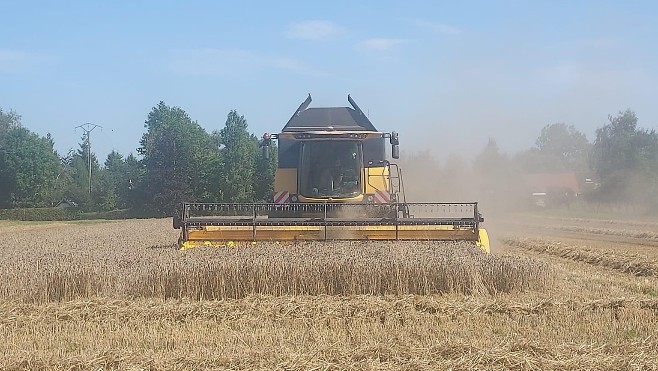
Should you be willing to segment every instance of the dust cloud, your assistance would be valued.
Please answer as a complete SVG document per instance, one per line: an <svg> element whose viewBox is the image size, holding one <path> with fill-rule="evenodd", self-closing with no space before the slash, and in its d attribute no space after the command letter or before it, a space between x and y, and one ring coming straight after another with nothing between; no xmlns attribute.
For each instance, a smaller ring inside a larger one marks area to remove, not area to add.
<svg viewBox="0 0 658 371"><path fill-rule="evenodd" d="M406 202L478 202L478 208L485 220L483 225L487 230L495 250L495 241L503 234L518 233L519 219L526 215L542 215L584 218L631 219L654 218L658 207L658 185L652 177L653 172L626 169L611 176L602 184L577 171L570 172L578 192L566 191L564 187L545 188L541 192L528 180L536 175L523 168L518 154L512 156L496 151L487 152L487 148L470 160L459 154L452 154L439 159L429 150L403 154L397 162L402 173ZM553 177L561 171L547 172L542 175Z"/></svg>
<svg viewBox="0 0 658 371"><path fill-rule="evenodd" d="M478 169L478 165L456 154L452 154L441 160L434 157L429 150L425 150L417 153L407 154L398 161L403 177L405 195L407 202L478 202L481 210L488 213L503 213L519 209L523 205L527 198L519 179L519 175L502 167L498 169L489 167L485 169Z"/></svg>
<svg viewBox="0 0 658 371"><path fill-rule="evenodd" d="M498 249L496 241L508 227L502 221L509 219L513 213L528 209L528 205L531 201L528 196L531 192L527 190L521 179L521 175L507 166L505 161L481 164L472 159L467 159L458 154L451 154L442 159L437 158L428 150L415 153L404 153L398 163L403 177L405 195L407 202L478 202L478 210L485 219L483 226L489 234L493 253Z"/></svg>

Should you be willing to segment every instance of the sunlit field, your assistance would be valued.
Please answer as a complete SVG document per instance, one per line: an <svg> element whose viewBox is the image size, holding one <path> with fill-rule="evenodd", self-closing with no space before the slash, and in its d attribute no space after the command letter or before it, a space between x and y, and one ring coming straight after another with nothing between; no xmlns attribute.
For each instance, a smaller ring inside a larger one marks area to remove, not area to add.
<svg viewBox="0 0 658 371"><path fill-rule="evenodd" d="M177 231L171 229L170 220L139 220L99 223L0 223L0 305L3 339L0 369L179 369L397 369L656 369L654 355L658 353L658 280L656 226L642 223L555 218L549 223L538 223L541 219L527 218L501 225L491 256L463 243L346 242L290 244L266 243L176 250Z"/></svg>

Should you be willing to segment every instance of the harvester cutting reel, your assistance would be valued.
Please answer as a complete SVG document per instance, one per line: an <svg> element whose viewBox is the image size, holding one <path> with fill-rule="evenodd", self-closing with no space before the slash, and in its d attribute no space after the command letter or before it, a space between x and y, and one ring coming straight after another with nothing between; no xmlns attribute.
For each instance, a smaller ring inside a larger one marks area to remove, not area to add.
<svg viewBox="0 0 658 371"><path fill-rule="evenodd" d="M240 241L286 241L339 240L462 241L469 242L486 252L490 250L487 232L481 225L484 220L478 211L476 203L399 203L382 205L333 203L304 203L283 205L264 203L243 204L235 203L183 203L173 221L174 228L181 229L180 244L181 248L199 245L224 245Z"/></svg>

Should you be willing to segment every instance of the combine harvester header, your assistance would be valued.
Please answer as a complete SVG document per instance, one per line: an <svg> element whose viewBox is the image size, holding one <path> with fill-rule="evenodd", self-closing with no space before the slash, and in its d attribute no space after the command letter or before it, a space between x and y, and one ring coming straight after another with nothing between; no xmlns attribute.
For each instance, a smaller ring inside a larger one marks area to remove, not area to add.
<svg viewBox="0 0 658 371"><path fill-rule="evenodd" d="M386 158L386 140L391 144L391 158L399 159L399 141L397 132L386 133L378 131L349 95L350 107L308 108L311 101L310 94L284 127L281 133L264 135L260 144L265 157L269 157L272 140L278 140L278 158L272 203L235 204L229 203L183 203L174 219L174 228L181 229L180 246L223 243L230 241L364 240L422 240L469 241L488 253L489 242L485 228L481 228L482 218L476 202L464 203L406 203L401 169Z"/></svg>

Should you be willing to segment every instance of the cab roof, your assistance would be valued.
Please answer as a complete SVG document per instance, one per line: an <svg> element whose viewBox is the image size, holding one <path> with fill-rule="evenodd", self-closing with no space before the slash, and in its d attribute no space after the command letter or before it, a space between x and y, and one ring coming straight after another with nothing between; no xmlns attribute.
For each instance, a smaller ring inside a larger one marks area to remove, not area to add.
<svg viewBox="0 0 658 371"><path fill-rule="evenodd" d="M281 132L297 132L332 128L337 131L370 131L377 132L377 130L353 99L348 94L348 101L352 107L330 107L308 108L312 100L310 93L307 98L299 107L284 127Z"/></svg>

